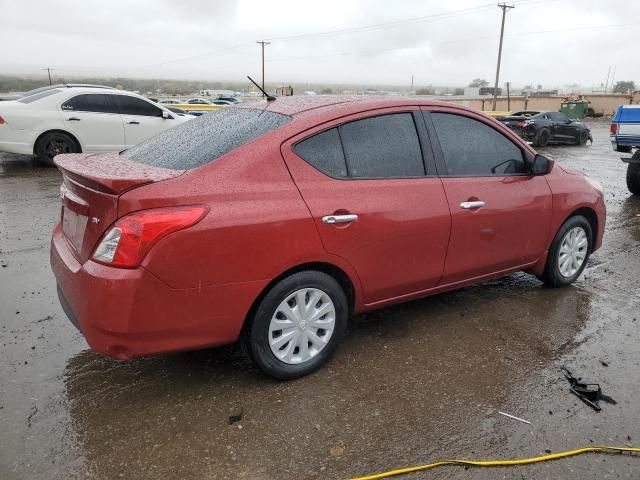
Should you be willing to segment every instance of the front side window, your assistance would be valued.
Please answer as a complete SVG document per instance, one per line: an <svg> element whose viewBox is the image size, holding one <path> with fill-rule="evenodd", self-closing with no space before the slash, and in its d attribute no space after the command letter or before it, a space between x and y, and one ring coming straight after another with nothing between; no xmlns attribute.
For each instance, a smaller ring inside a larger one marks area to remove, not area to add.
<svg viewBox="0 0 640 480"><path fill-rule="evenodd" d="M480 121L459 115L443 113L431 113L446 165L448 176L499 176L523 174L527 173L524 157L520 148L513 142L496 130Z"/></svg>
<svg viewBox="0 0 640 480"><path fill-rule="evenodd" d="M78 95L66 101L62 106L62 110L67 111L76 111L100 113L117 113L109 95L101 94L81 94L83 95Z"/></svg>
<svg viewBox="0 0 640 480"><path fill-rule="evenodd" d="M162 117L162 110L151 103L142 99L136 97L124 95L112 95L120 114L127 115L132 115L156 117Z"/></svg>
<svg viewBox="0 0 640 480"><path fill-rule="evenodd" d="M306 161L324 173L332 177L369 178L401 178L425 176L425 171L420 144L412 113L399 113L397 114L388 114L356 120L317 134L294 145L294 151Z"/></svg>

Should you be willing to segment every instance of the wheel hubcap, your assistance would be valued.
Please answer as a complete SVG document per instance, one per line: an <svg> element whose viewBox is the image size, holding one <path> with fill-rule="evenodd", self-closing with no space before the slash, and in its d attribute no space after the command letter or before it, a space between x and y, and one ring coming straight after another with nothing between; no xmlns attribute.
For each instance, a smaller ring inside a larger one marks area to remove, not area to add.
<svg viewBox="0 0 640 480"><path fill-rule="evenodd" d="M582 266L586 258L588 246L587 236L585 230L581 227L575 227L566 233L561 243L558 258L558 265L560 273L563 277L568 278L576 274Z"/></svg>
<svg viewBox="0 0 640 480"><path fill-rule="evenodd" d="M63 140L57 139L53 139L46 146L45 150L49 158L51 159L57 155L70 152L70 148L68 144Z"/></svg>
<svg viewBox="0 0 640 480"><path fill-rule="evenodd" d="M300 364L308 361L320 353L327 345L334 331L336 314L334 305L330 297L324 291L314 288L304 288L290 294L277 308L270 322L268 334L269 343L272 353L281 361L288 364Z"/></svg>

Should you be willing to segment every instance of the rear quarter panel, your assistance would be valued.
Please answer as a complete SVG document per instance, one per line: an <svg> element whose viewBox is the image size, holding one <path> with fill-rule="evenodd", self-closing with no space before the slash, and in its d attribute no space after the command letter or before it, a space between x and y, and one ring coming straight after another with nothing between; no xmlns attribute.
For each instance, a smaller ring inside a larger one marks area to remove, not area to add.
<svg viewBox="0 0 640 480"><path fill-rule="evenodd" d="M281 157L279 140L268 135L235 150L204 167L189 171L180 177L135 189L122 195L119 207L119 217L136 210L163 206L197 204L207 205L210 210L204 219L194 227L169 235L158 242L143 262L143 266L172 288L197 288L271 280L292 267L308 262L327 262L339 267L349 275L357 289L359 284L350 266L325 251L320 241L314 222Z"/></svg>

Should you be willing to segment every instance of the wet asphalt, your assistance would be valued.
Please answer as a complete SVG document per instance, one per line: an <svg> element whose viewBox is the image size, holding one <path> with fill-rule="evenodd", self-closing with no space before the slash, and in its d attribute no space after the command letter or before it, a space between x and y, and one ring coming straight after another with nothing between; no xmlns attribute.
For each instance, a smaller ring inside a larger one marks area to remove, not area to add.
<svg viewBox="0 0 640 480"><path fill-rule="evenodd" d="M60 309L48 260L49 238L60 211L58 170L42 167L28 157L0 153L0 479L340 479L447 458L478 459L525 457L592 445L640 446L640 198L629 195L625 183L625 166L608 143L608 122L592 121L594 145L550 147L544 150L561 164L584 172L604 185L608 214L604 244L577 283L566 289L548 289L532 276L521 274L352 318L347 339L329 365L311 376L291 382L274 382L255 369L236 346L120 362L94 354ZM590 455L529 466L479 470L451 467L406 478L485 479L616 479L640 477L640 458L623 455ZM605 404L598 414L572 395L558 368L563 365L585 379L597 382L618 404ZM499 415L500 410L531 421L531 426ZM231 415L241 420L230 424Z"/></svg>

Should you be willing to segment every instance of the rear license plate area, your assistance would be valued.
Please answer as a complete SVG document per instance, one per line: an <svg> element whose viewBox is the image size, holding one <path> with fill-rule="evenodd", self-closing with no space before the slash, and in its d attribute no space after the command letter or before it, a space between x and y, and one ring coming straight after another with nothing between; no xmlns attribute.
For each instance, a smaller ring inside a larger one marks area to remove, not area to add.
<svg viewBox="0 0 640 480"><path fill-rule="evenodd" d="M63 232L74 248L78 253L81 249L87 222L88 221L88 217L75 212L66 206L65 205L63 211L62 226Z"/></svg>

